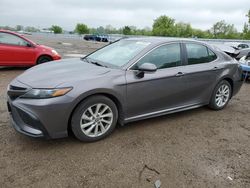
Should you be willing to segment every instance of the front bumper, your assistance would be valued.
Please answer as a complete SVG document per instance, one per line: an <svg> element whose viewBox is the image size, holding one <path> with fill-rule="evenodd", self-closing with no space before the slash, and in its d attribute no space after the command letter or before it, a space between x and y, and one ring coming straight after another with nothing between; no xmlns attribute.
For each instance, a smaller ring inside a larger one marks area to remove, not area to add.
<svg viewBox="0 0 250 188"><path fill-rule="evenodd" d="M61 58L62 57L58 54L52 56L53 60L60 60Z"/></svg>
<svg viewBox="0 0 250 188"><path fill-rule="evenodd" d="M7 104L9 113L10 113L11 122L16 131L25 135L37 138L41 138L41 137L45 138L49 138L49 136L47 132L44 128L44 126L43 126L38 118L29 112L26 111L18 107L12 105L11 101L12 100L8 99Z"/></svg>
<svg viewBox="0 0 250 188"><path fill-rule="evenodd" d="M29 90L29 86L25 85L19 81L13 80L8 89L8 96L7 103L13 127L19 132L26 135L33 137L53 138L60 138L68 136L68 126L71 114L74 108L74 97L66 95L58 97L45 99L25 99L20 97Z"/></svg>
<svg viewBox="0 0 250 188"><path fill-rule="evenodd" d="M71 102L71 98L67 96L58 97L47 99L26 99L18 98L14 100L8 98L8 107L9 109L13 127L19 132L32 137L42 137L48 139L62 138L68 136L68 125L70 117L72 110Z"/></svg>

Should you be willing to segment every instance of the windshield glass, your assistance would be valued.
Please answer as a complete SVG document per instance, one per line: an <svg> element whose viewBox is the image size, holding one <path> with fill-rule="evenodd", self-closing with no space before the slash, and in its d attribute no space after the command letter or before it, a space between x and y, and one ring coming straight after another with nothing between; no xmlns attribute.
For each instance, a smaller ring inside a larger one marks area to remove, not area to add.
<svg viewBox="0 0 250 188"><path fill-rule="evenodd" d="M140 41L126 40L122 40L117 42L116 42L101 49L88 56L88 58L92 59L93 61L97 61L102 62L106 64L111 64L111 65L120 67L126 64L127 63L141 51L145 48L151 43L147 42Z"/></svg>

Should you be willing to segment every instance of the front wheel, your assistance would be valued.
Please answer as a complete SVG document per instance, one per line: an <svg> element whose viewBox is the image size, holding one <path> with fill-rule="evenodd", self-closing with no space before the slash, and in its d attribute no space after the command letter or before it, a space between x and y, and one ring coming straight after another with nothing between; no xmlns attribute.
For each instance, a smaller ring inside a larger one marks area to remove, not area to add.
<svg viewBox="0 0 250 188"><path fill-rule="evenodd" d="M104 96L98 95L99 96L95 96L88 98L81 103L79 105L74 112L72 117L71 126L72 130L74 134L79 140L87 142L91 142L99 140L109 135L114 129L116 125L118 117L118 113L117 108L114 102L110 99Z"/></svg>
<svg viewBox="0 0 250 188"><path fill-rule="evenodd" d="M223 80L216 86L210 101L209 106L211 108L215 110L221 110L221 109L225 108L229 101L231 97L232 92L232 88L229 82L225 80Z"/></svg>
<svg viewBox="0 0 250 188"><path fill-rule="evenodd" d="M48 56L42 56L38 58L37 63L38 65L44 63L54 60L50 57Z"/></svg>

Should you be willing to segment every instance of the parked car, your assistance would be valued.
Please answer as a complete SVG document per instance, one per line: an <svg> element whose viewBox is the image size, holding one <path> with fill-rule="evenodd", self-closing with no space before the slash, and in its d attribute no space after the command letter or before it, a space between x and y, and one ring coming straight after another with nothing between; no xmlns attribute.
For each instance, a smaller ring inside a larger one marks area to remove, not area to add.
<svg viewBox="0 0 250 188"><path fill-rule="evenodd" d="M249 44L237 42L227 42L224 44L232 47L238 50L246 48L249 48L250 47Z"/></svg>
<svg viewBox="0 0 250 188"><path fill-rule="evenodd" d="M239 53L236 57L237 60L241 59L243 56L247 56L248 54L249 52L250 54L250 48L247 48L239 50Z"/></svg>
<svg viewBox="0 0 250 188"><path fill-rule="evenodd" d="M241 64L243 72L243 78L245 79L249 79L250 77L250 51L247 55L242 57L239 61Z"/></svg>
<svg viewBox="0 0 250 188"><path fill-rule="evenodd" d="M218 49L216 50L220 50L224 52L228 55L232 57L232 58L236 58L240 53L240 51L230 46L228 46L224 44L213 44L214 47Z"/></svg>
<svg viewBox="0 0 250 188"><path fill-rule="evenodd" d="M97 35L93 34L91 35L85 35L84 38L85 40L90 41L107 42L109 42L108 37L109 36L103 35Z"/></svg>
<svg viewBox="0 0 250 188"><path fill-rule="evenodd" d="M92 53L81 59L69 59L34 67L26 71L11 82L8 88L8 106L14 128L21 133L34 137L59 138L67 136L70 129L80 141L96 141L109 135L114 129L118 123L122 125L134 121L191 109L207 105L212 109L219 110L225 108L231 98L240 90L242 83L242 70L238 61L208 45L197 41L160 38L135 38L121 40L106 46Z"/></svg>
<svg viewBox="0 0 250 188"><path fill-rule="evenodd" d="M61 59L60 55L53 49L49 47L37 44L21 35L17 33L9 31L4 30L0 30L0 66L31 66L43 63L54 60L58 60Z"/></svg>

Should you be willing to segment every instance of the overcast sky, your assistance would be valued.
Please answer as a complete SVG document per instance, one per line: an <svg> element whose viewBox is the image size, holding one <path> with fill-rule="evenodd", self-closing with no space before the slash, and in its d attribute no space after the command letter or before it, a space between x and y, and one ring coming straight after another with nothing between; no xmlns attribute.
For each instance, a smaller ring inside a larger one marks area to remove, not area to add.
<svg viewBox="0 0 250 188"><path fill-rule="evenodd" d="M125 25L134 25L140 28L147 27L145 26L151 27L154 19L161 15L167 15L173 18L178 22L185 22L190 23L194 28L207 29L211 28L212 24L218 21L223 20L233 25L241 32L244 22L248 21L245 16L250 6L250 0L175 0L102 0L0 0L0 25L8 25L13 26L18 25L31 26L35 26L40 28L49 27L53 24L59 25L68 30L73 30L77 22L78 23L84 23L91 27L105 26L110 24L115 27L122 27Z"/></svg>

